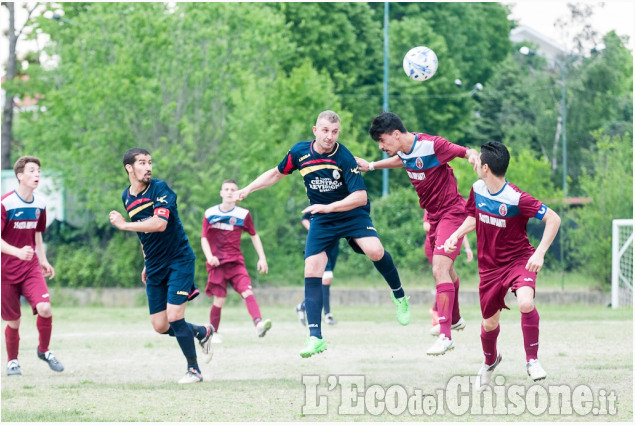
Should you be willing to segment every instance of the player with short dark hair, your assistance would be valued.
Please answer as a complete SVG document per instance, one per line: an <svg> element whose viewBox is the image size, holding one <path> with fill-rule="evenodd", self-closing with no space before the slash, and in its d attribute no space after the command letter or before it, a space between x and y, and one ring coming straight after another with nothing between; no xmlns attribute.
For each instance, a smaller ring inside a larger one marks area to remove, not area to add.
<svg viewBox="0 0 635 425"><path fill-rule="evenodd" d="M211 325L199 326L186 322L184 317L186 305L190 291L194 286L195 257L178 215L177 204L177 196L165 182L152 178L152 161L150 153L146 149L134 148L124 153L123 164L129 178L130 186L123 191L122 198L123 204L131 220L127 222L119 212L112 210L109 215L110 223L119 230L136 232L141 243L145 264L140 277L146 286L151 323L156 332L176 337L178 343L187 361L187 371L185 376L178 381L183 384L201 382L203 378L197 359L194 338L198 339L207 361L211 360L211 337L214 331Z"/></svg>
<svg viewBox="0 0 635 425"><path fill-rule="evenodd" d="M407 299L403 290L397 269L389 253L383 247L370 217L370 207L364 182L353 156L345 146L339 143L340 119L334 111L323 111L319 115L313 128L315 139L295 144L277 166L265 172L237 193L237 200L244 200L251 192L269 187L297 169L303 177L305 186L311 205L302 211L313 215L305 246L305 296L308 326L310 333L305 347L299 354L305 358L324 351L327 347L321 333L322 289L322 279L327 261L326 253L344 236L355 252L367 255L392 289L391 296L397 308L397 320L403 325L408 325L410 318Z"/></svg>
<svg viewBox="0 0 635 425"><path fill-rule="evenodd" d="M339 252L339 240L327 254L328 259L324 273L322 277L322 289L323 305L324 319L327 324L332 325L337 324L337 320L333 316L330 309L330 288L333 280L334 270ZM306 327L306 309L305 302L304 300L294 308L299 320L302 325ZM311 213L305 213L302 217L301 223L306 230L309 230L311 221Z"/></svg>
<svg viewBox="0 0 635 425"><path fill-rule="evenodd" d="M20 297L24 296L31 306L34 315L37 315L36 325L39 336L39 343L36 352L38 358L46 362L53 371L61 372L65 369L62 364L49 349L52 330L52 313L49 293L45 278L54 279L55 270L47 260L42 235L46 229L46 206L43 199L33 194L40 182L40 160L32 156L23 156L15 162L14 171L19 183L18 188L2 196L1 203L1 316L7 323L5 330L5 338L8 362L7 375L22 375L18 359L20 335L19 330L21 313L20 306Z"/></svg>
<svg viewBox="0 0 635 425"><path fill-rule="evenodd" d="M474 165L477 157L477 151L451 143L442 137L421 133L408 132L400 118L394 113L384 112L373 119L369 131L370 136L378 143L379 149L387 153L390 157L376 162L369 162L360 158L356 158L361 171L367 171L405 167L408 176L418 195L421 208L425 210L430 228L426 235L425 252L431 264L436 287L436 303L438 310L439 332L431 328L431 333L439 335L437 339L427 352L428 355L442 355L455 347L451 335L451 330L462 330L467 324L460 314L458 292L460 284L459 277L454 268L454 263L461 250L449 254L444 252L442 244L451 233L458 228L465 218L465 201L458 191L457 182L449 162L455 158L464 158Z"/></svg>
<svg viewBox="0 0 635 425"><path fill-rule="evenodd" d="M223 203L210 207L205 211L202 224L201 245L206 258L206 266L208 273L208 279L206 289L206 294L214 298L210 313L210 322L217 332L219 327L222 309L227 295L227 286L229 282L245 301L246 306L259 337L264 337L272 325L270 319L262 319L260 309L251 286L252 282L245 266L244 256L241 251L241 235L243 231L249 234L258 256L257 268L260 273L268 273L268 266L261 240L255 229L251 213L246 209L236 205L235 193L238 189L237 181L229 179L222 183L220 193Z"/></svg>
<svg viewBox="0 0 635 425"><path fill-rule="evenodd" d="M466 209L468 215L464 222L444 243L444 249L450 253L457 249L458 240L476 229L477 241L477 255L480 279L479 292L482 315L481 339L485 360L478 373L476 385L478 389L485 387L502 358L497 348L497 340L500 330L499 322L502 309L507 308L503 299L510 289L516 296L521 316L521 325L524 341L527 374L535 381L546 378L546 373L538 361L539 329L539 315L534 303L536 278L544 263L544 257L559 229L561 218L540 201L505 180L505 175L510 157L507 148L499 142L489 142L481 146L480 160L476 163L479 180L472 187ZM540 243L536 249L531 245L527 236L527 221L533 217L545 222L545 228Z"/></svg>

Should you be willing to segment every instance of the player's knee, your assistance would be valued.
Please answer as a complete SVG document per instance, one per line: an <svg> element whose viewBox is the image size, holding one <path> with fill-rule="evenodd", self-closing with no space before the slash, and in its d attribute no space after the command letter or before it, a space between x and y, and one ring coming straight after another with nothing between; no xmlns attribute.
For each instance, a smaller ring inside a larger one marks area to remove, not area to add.
<svg viewBox="0 0 635 425"><path fill-rule="evenodd" d="M482 324L482 326L485 331L486 332L490 332L494 330L498 327L498 319L492 318L488 318L490 319L483 319Z"/></svg>
<svg viewBox="0 0 635 425"><path fill-rule="evenodd" d="M384 256L384 251L383 247L380 246L380 247L369 250L366 253L370 260L374 262L381 260Z"/></svg>
<svg viewBox="0 0 635 425"><path fill-rule="evenodd" d="M244 299L254 294L253 293L251 290L246 290L240 294L243 299Z"/></svg>
<svg viewBox="0 0 635 425"><path fill-rule="evenodd" d="M330 286L332 282L332 278L324 278L323 276L322 284L326 286Z"/></svg>
<svg viewBox="0 0 635 425"><path fill-rule="evenodd" d="M41 302L43 303L38 303L36 306L36 310L38 315L44 318L48 318L52 316L52 311L50 303L46 302Z"/></svg>
<svg viewBox="0 0 635 425"><path fill-rule="evenodd" d="M10 328L15 329L19 329L21 321L20 317L16 320L11 321L7 321L7 324Z"/></svg>
<svg viewBox="0 0 635 425"><path fill-rule="evenodd" d="M442 264L433 264L432 269L433 276L435 280L435 282L440 283L445 282L448 278L450 274L450 272L446 266Z"/></svg>
<svg viewBox="0 0 635 425"><path fill-rule="evenodd" d="M226 297L221 297L215 296L213 301L213 305L218 308L222 308L224 306L225 298Z"/></svg>
<svg viewBox="0 0 635 425"><path fill-rule="evenodd" d="M519 299L518 302L519 309L521 313L528 313L532 311L535 307L533 300L533 299L529 298L527 299Z"/></svg>

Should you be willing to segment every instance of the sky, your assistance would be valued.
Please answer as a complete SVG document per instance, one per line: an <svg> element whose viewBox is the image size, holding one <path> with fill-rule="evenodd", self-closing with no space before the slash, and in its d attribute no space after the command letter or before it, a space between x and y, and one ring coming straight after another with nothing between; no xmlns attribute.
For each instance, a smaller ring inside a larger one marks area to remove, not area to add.
<svg viewBox="0 0 635 425"><path fill-rule="evenodd" d="M635 3L631 0L580 1L569 0L565 1L561 0L519 0L501 2L512 6L512 13L511 18L515 20L520 24L530 27L564 46L568 45L567 40L555 29L554 24L558 18L565 18L569 17L567 3L576 3L597 5L591 21L592 25L602 36L614 29L619 36L627 35L631 38L627 45L633 52L633 35L635 24Z"/></svg>
<svg viewBox="0 0 635 425"><path fill-rule="evenodd" d="M520 24L528 26L566 47L570 44L557 30L554 25L557 19L563 17L568 17L567 3L576 1L574 0L525 0L509 1L505 0L501 2L512 6L512 18ZM603 35L611 30L615 30L618 35L627 35L631 38L627 45L633 52L633 35L635 24L635 3L631 0L606 0L602 1L588 1L575 3L587 3L597 5L603 4L605 6L596 8L595 12L592 18L592 26ZM8 15L6 7L0 7L0 74L4 75L5 70L4 65L7 59L8 40L4 33L8 26ZM20 5L27 3L31 5L35 2L16 1L16 11L22 15L17 17L18 25L23 22L26 14ZM19 50L30 47L28 43L22 42L18 44Z"/></svg>

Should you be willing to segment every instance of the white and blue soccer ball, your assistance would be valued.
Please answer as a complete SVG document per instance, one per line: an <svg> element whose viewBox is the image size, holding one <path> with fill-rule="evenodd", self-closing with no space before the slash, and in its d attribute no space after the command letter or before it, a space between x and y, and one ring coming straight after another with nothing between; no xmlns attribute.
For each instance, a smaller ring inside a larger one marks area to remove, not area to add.
<svg viewBox="0 0 635 425"><path fill-rule="evenodd" d="M438 58L433 50L425 46L418 46L409 50L404 57L403 62L403 68L407 76L416 81L424 81L433 77L438 67Z"/></svg>

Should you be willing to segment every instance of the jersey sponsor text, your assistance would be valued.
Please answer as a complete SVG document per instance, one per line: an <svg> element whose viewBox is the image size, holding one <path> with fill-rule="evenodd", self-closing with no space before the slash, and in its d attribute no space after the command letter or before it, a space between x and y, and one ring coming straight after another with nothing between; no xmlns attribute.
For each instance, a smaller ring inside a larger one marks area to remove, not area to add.
<svg viewBox="0 0 635 425"><path fill-rule="evenodd" d="M481 213L479 213L479 220L483 223L489 224L498 227L502 228L506 228L506 220L504 219L498 218Z"/></svg>

